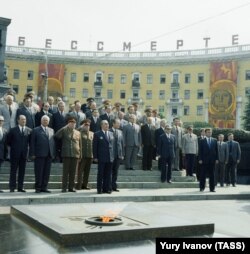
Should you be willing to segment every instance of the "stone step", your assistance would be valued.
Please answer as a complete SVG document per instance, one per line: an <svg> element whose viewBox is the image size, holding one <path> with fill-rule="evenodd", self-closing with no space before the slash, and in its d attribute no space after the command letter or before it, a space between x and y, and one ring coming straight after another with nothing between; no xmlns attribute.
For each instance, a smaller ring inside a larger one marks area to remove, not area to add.
<svg viewBox="0 0 250 254"><path fill-rule="evenodd" d="M118 175L118 181L121 182L159 182L160 180L160 174L156 176L147 176L141 175L143 176L137 175L133 176L127 175ZM195 177L183 176L173 176L172 179L172 181L177 182L193 182L196 180ZM50 181L53 182L61 182L62 178L62 176L60 175L50 175ZM25 177L25 182L33 182L35 181L35 177L34 174L30 175L31 174L26 174ZM9 181L9 174L0 174L0 184L5 181ZM91 174L89 177L89 182L93 182L96 181L97 177L97 175L95 174Z"/></svg>
<svg viewBox="0 0 250 254"><path fill-rule="evenodd" d="M198 182L172 182L171 184L167 183L155 182L117 182L118 188L121 189L127 188L132 189L145 189L154 188L152 189L161 188L198 188L199 184ZM48 188L51 189L61 189L61 182L49 182ZM6 190L10 189L9 188L9 182L7 181L2 181L0 184L1 189ZM24 184L24 188L27 189L34 189L34 182L29 182L25 181ZM89 182L89 184L94 190L96 187L96 182Z"/></svg>

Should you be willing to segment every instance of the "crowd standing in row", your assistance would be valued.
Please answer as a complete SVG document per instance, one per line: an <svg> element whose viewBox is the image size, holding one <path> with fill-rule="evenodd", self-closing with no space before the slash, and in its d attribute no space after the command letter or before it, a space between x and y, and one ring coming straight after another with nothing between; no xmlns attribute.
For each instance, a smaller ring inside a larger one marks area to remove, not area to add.
<svg viewBox="0 0 250 254"><path fill-rule="evenodd" d="M110 101L104 101L103 108L97 108L93 98L88 98L85 105L76 100L66 113L65 103L58 97L55 105L52 95L40 108L34 101L34 92L26 93L21 106L16 103L11 93L6 95L0 109L0 166L4 159L10 160L10 169L9 188L11 193L17 189L20 192L25 192L24 185L25 169L27 160L34 160L35 184L35 193L50 192L48 186L52 161L63 163L62 192L74 192L81 189L90 189L88 182L91 165L93 162L98 164L97 181L97 194L119 191L117 184L118 170L123 160L126 170L134 170L138 154L142 156L142 170L152 170L152 159L158 159L158 167L161 172L161 181L171 183L172 170L178 171L185 167L188 176L192 176L196 167L197 178L200 182L200 191L204 191L206 177L209 177L209 187L211 192L215 192L215 187L218 182L222 188L224 184L236 186L236 175L237 165L240 161L241 153L239 143L234 140L233 134L228 134L228 141L224 143L224 136L220 134L217 141L213 136L210 128L202 129L200 137L194 134L192 126L189 126L184 130L178 117L174 118L172 126L164 119L159 118L156 110L147 107L143 116L138 109L138 104L129 105L126 113L122 112L120 103L115 103L113 108ZM75 185L75 175L77 171L77 182ZM18 180L15 179L18 171Z"/></svg>

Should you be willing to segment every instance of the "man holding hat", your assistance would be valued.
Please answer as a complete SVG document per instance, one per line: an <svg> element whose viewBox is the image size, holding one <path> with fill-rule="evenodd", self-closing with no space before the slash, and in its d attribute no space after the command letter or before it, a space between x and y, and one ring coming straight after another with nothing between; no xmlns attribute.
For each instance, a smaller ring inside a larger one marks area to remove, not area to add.
<svg viewBox="0 0 250 254"><path fill-rule="evenodd" d="M159 141L158 153L161 159L161 167L162 165L161 172L161 181L162 183L166 181L166 179L168 183L173 183L171 182L172 168L172 164L175 157L175 147L176 143L175 141L175 137L171 132L172 127L168 124L166 124L165 127L165 133L160 136Z"/></svg>
<svg viewBox="0 0 250 254"><path fill-rule="evenodd" d="M76 125L76 121L74 117L69 117L67 121L68 123L66 126L57 131L57 132L54 137L62 141L62 147L61 154L63 161L63 167L62 188L62 192L66 192L68 186L68 191L71 192L75 192L74 187L75 174L78 160L82 157L81 154L82 150L81 135L79 131L75 129Z"/></svg>

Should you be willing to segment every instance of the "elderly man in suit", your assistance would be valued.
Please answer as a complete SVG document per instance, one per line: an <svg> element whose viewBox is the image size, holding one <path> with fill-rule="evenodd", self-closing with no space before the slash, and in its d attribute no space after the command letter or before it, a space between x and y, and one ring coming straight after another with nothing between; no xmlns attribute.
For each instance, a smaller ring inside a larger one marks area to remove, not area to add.
<svg viewBox="0 0 250 254"><path fill-rule="evenodd" d="M5 97L5 101L6 103L0 106L0 116L1 114L4 118L4 122L3 127L8 131L10 130L8 129L15 127L16 125L16 114L18 107L18 105L14 103L14 99L12 95L8 95Z"/></svg>
<svg viewBox="0 0 250 254"><path fill-rule="evenodd" d="M49 123L50 119L48 115L44 115L41 119L41 123L39 127L34 128L32 132L31 139L30 156L34 159L35 181L35 192L38 193L42 192L51 193L48 189L48 185L50 174L52 158L53 159L55 155L54 131L50 126L49 128Z"/></svg>
<svg viewBox="0 0 250 254"><path fill-rule="evenodd" d="M132 114L133 115L129 115L129 124L128 124L123 127L123 133L125 152L125 166L127 170L133 170L137 158L137 154L139 150L139 148L141 144L141 136L140 129L139 125L135 123L136 121L136 116Z"/></svg>
<svg viewBox="0 0 250 254"><path fill-rule="evenodd" d="M102 114L100 116L101 121L103 120L107 120L109 124L110 127L111 125L111 120L114 119L114 116L112 112L112 107L109 103L108 105L105 105L105 112Z"/></svg>
<svg viewBox="0 0 250 254"><path fill-rule="evenodd" d="M210 192L215 192L215 183L214 176L215 166L218 162L218 155L217 140L213 138L212 137L212 129L210 128L206 128L205 131L206 138L202 139L199 144L199 156L198 154L199 160L199 164L201 165L200 180L200 190L202 193L205 189L206 176L208 175L209 177L209 186Z"/></svg>
<svg viewBox="0 0 250 254"><path fill-rule="evenodd" d="M68 120L68 124L64 127L57 131L55 135L55 138L61 140L62 142L62 147L61 154L63 161L63 165L62 188L62 192L66 192L68 186L68 191L71 192L76 192L74 189L75 184L74 179L75 181L75 176L77 164L79 159L81 159L82 146L81 139L81 135L79 131L75 129L76 125L76 121L73 117L69 117Z"/></svg>
<svg viewBox="0 0 250 254"><path fill-rule="evenodd" d="M166 119L162 119L160 123L160 127L159 128L155 130L155 137L156 151L156 155L158 150L159 144L159 139L161 135L165 133L165 127L167 123ZM158 170L162 171L161 170L161 166L162 168L161 161L162 161L161 157L158 157Z"/></svg>
<svg viewBox="0 0 250 254"><path fill-rule="evenodd" d="M24 115L26 118L26 125L31 129L33 129L35 126L35 115L37 112L33 106L32 108L32 102L30 98L31 97L25 97L23 100L23 106L21 108L17 109L16 118L17 120L19 117L19 115Z"/></svg>
<svg viewBox="0 0 250 254"><path fill-rule="evenodd" d="M66 126L67 122L66 121L65 104L63 101L60 101L58 104L58 110L57 112L53 114L52 119L53 117L52 128L54 129L54 133L55 133L62 128ZM56 157L59 158L60 162L62 159L61 160L61 155L62 141L60 140L55 140L56 142Z"/></svg>
<svg viewBox="0 0 250 254"><path fill-rule="evenodd" d="M77 130L81 133L82 147L82 157L78 166L77 173L78 171L77 178L77 182L76 189L80 190L82 189L86 190L90 190L90 187L88 186L89 176L91 166L93 159L93 140L94 134L90 129L90 122L92 122L88 119L84 119L81 124L81 127Z"/></svg>
<svg viewBox="0 0 250 254"><path fill-rule="evenodd" d="M187 128L187 132L183 137L182 150L182 154L185 159L186 170L187 172L187 176L193 176L194 167L195 165L196 157L198 154L198 141L197 134L196 136L193 132L193 128L192 126L188 126Z"/></svg>
<svg viewBox="0 0 250 254"><path fill-rule="evenodd" d="M229 153L228 146L226 142L224 142L224 136L223 134L219 134L218 137L218 143L217 141L218 147L218 164L216 164L215 171L215 187L219 181L221 187L225 186L224 185L225 179L225 168L228 162Z"/></svg>
<svg viewBox="0 0 250 254"><path fill-rule="evenodd" d="M99 113L98 109L94 109L96 110L93 110L92 115L90 119L91 120L90 127L90 131L94 132L94 133L100 130L101 128L101 119L99 117Z"/></svg>
<svg viewBox="0 0 250 254"><path fill-rule="evenodd" d="M42 106L42 110L41 111L36 113L35 116L35 126L37 127L41 125L41 118L45 115L47 115L50 119L49 123L49 127L51 127L52 129L53 124L52 113L50 113L49 108L50 106L48 102L44 102Z"/></svg>
<svg viewBox="0 0 250 254"><path fill-rule="evenodd" d="M114 138L114 144L113 148L114 154L114 160L112 166L112 179L111 183L112 191L116 191L119 192L119 190L117 188L117 180L119 167L121 162L124 158L124 149L123 136L122 131L118 128L120 128L120 119L116 118L117 119L112 120L112 127L109 131L113 132Z"/></svg>
<svg viewBox="0 0 250 254"><path fill-rule="evenodd" d="M97 183L97 193L99 194L106 193L110 194L112 193L111 188L111 180L112 164L114 160L114 151L113 153L114 145L114 137L113 132L109 131L109 124L107 120L102 120L101 125L101 130L97 132L94 133L93 148L93 152L94 162L95 160L98 164Z"/></svg>
<svg viewBox="0 0 250 254"><path fill-rule="evenodd" d="M234 141L234 135L231 133L228 134L228 139L227 143L229 152L229 157L227 166L226 171L226 183L228 187L231 183L233 187L236 187L237 175L237 166L240 162L241 158L241 149L239 143L236 141Z"/></svg>
<svg viewBox="0 0 250 254"><path fill-rule="evenodd" d="M181 170L180 167L180 154L182 146L183 131L181 127L180 126L180 118L176 117L173 120L173 126L171 132L175 137L176 144L175 147L175 158L173 164L173 169L174 171L178 171Z"/></svg>
<svg viewBox="0 0 250 254"><path fill-rule="evenodd" d="M153 119L152 117L148 117L147 119L147 123L141 126L141 138L143 151L142 164L142 169L145 170L152 170L153 150L154 152L155 144L155 127L153 124Z"/></svg>
<svg viewBox="0 0 250 254"><path fill-rule="evenodd" d="M6 144L7 131L4 127L3 129L4 121L4 117L0 115L0 168L1 170L1 165L5 158ZM1 190L0 188L0 192L4 192Z"/></svg>
<svg viewBox="0 0 250 254"><path fill-rule="evenodd" d="M16 175L18 169L18 192L26 192L23 188L24 179L26 163L27 159L28 151L29 145L30 147L31 134L32 130L28 127L26 125L26 117L23 115L19 115L18 118L18 126L11 128L8 134L7 139L7 143L10 148L10 160L11 164L10 177L9 184L10 192L14 192L16 188Z"/></svg>
<svg viewBox="0 0 250 254"><path fill-rule="evenodd" d="M161 159L161 167L162 165L161 172L161 181L162 183L166 181L166 179L168 183L172 183L171 179L172 175L172 164L175 157L175 147L176 143L175 141L175 137L171 132L172 127L170 125L166 124L164 129L165 133L160 136L159 141L159 145L157 153L158 153Z"/></svg>
<svg viewBox="0 0 250 254"><path fill-rule="evenodd" d="M74 106L74 107L73 111L68 114L68 116L73 117L76 119L76 129L78 129L79 128L81 124L80 124L85 118L86 120L86 116L81 110L81 103L79 101L75 101Z"/></svg>
<svg viewBox="0 0 250 254"><path fill-rule="evenodd" d="M48 99L49 107L48 111L52 114L57 112L58 110L58 106L54 105L54 97L53 96L49 96Z"/></svg>

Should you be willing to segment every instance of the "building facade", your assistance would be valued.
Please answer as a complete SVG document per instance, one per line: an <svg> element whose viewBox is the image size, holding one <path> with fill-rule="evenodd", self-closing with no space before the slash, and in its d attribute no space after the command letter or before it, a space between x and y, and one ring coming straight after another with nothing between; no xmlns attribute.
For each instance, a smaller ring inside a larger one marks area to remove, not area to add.
<svg viewBox="0 0 250 254"><path fill-rule="evenodd" d="M62 96L67 103L73 103L76 99L84 103L88 97L94 97L99 105L105 99L109 99L113 102L121 102L125 110L132 102L139 102L141 109L151 106L159 111L161 115L171 121L174 116L180 116L184 122L192 122L197 121L210 122L219 127L241 128L241 118L246 100L246 96L250 94L250 45L243 45L212 49L163 52L89 52L46 49L38 49L22 47L6 46L6 55L5 68L8 84L17 92L16 99L20 102L26 92L32 90L36 92L39 100L45 98L44 93L55 96Z"/></svg>

